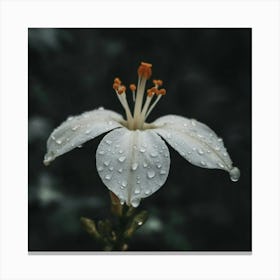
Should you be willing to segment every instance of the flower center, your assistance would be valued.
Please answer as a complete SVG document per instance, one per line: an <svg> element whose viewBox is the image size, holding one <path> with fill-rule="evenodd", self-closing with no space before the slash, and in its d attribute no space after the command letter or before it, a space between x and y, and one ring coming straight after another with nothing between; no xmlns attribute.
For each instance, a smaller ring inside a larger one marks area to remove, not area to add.
<svg viewBox="0 0 280 280"><path fill-rule="evenodd" d="M144 125L147 118L158 102L162 96L166 94L166 89L159 89L163 84L162 80L153 80L154 86L146 91L146 98L144 103L145 88L147 80L151 78L152 72L152 64L142 62L138 69L138 85L132 84L131 83L129 87L132 93L134 106L133 115L132 114L126 98L126 88L118 77L114 79L113 88L115 91L119 100L125 111L127 120L127 128L131 130L141 129L140 130L145 129Z"/></svg>

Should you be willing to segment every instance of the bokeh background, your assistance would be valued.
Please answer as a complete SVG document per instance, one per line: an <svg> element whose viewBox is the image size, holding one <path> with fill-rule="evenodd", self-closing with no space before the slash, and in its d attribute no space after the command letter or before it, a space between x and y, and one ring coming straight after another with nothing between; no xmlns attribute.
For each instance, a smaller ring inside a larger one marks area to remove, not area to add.
<svg viewBox="0 0 280 280"><path fill-rule="evenodd" d="M107 189L102 183L95 168L95 152L101 136L87 143L80 149L76 149L55 160L49 167L45 167L42 162L46 149L46 141L52 130L68 117L100 106L120 112L122 109L112 89L112 81L117 75L126 84L137 81L137 67L142 60L153 64L153 77L162 79L168 94L163 98L150 116L150 121L160 116L171 113L197 119L211 127L223 140L234 163L241 171L241 178L237 183L233 183L226 172L195 167L186 161L175 151L171 149L171 169L166 183L159 191L141 202L140 207L149 211L150 216L147 222L135 235L130 245L131 251L251 251L251 44L251 29L204 28L192 29L57 29L31 28L28 33L28 44L29 122L28 126L29 160L29 226L28 239L29 251L94 251L100 249L94 241L81 227L79 217L84 216L94 219L104 219L110 214L109 207L110 202Z"/></svg>

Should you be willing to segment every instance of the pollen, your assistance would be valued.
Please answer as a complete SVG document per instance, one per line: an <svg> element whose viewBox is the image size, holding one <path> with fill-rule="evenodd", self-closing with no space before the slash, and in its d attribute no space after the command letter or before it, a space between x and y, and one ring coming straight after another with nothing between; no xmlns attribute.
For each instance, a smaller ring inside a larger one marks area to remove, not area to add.
<svg viewBox="0 0 280 280"><path fill-rule="evenodd" d="M123 86L119 86L121 87L117 90L117 92L120 96L122 94L126 91L126 87L122 85Z"/></svg>
<svg viewBox="0 0 280 280"><path fill-rule="evenodd" d="M166 94L166 90L165 89L162 89L158 90L157 96L158 95L165 95Z"/></svg>
<svg viewBox="0 0 280 280"><path fill-rule="evenodd" d="M162 86L163 82L162 80L153 80L153 83L154 85L160 87L158 86Z"/></svg>
<svg viewBox="0 0 280 280"><path fill-rule="evenodd" d="M136 85L134 84L130 84L130 86L129 87L132 92L136 90Z"/></svg>
<svg viewBox="0 0 280 280"><path fill-rule="evenodd" d="M154 95L154 94L158 95L159 94L159 90L155 87L153 87L147 90L147 95L150 96Z"/></svg>
<svg viewBox="0 0 280 280"><path fill-rule="evenodd" d="M138 69L138 73L139 77L143 77L147 79L149 79L151 77L152 73L152 64L147 63L143 62L142 61Z"/></svg>
<svg viewBox="0 0 280 280"><path fill-rule="evenodd" d="M149 89L147 90L147 94L149 97L153 96L154 92L153 93L151 89Z"/></svg>
<svg viewBox="0 0 280 280"><path fill-rule="evenodd" d="M121 84L115 83L113 83L113 88L114 90L118 90L118 89L120 85Z"/></svg>
<svg viewBox="0 0 280 280"><path fill-rule="evenodd" d="M117 76L114 80L114 83L121 85L122 82L121 81Z"/></svg>

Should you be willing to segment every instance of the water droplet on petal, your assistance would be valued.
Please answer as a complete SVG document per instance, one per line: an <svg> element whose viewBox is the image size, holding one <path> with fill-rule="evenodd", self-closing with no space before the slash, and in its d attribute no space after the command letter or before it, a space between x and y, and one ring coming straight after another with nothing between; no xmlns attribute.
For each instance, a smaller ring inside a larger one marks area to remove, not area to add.
<svg viewBox="0 0 280 280"><path fill-rule="evenodd" d="M104 107L99 107L98 110L102 111L103 109L104 111Z"/></svg>
<svg viewBox="0 0 280 280"><path fill-rule="evenodd" d="M62 142L63 141L59 139L57 140L56 141L57 144L61 144Z"/></svg>
<svg viewBox="0 0 280 280"><path fill-rule="evenodd" d="M223 142L222 138L218 138L217 141L219 142Z"/></svg>
<svg viewBox="0 0 280 280"><path fill-rule="evenodd" d="M121 162L124 162L126 158L125 156L121 156L121 158L120 156L118 160Z"/></svg>
<svg viewBox="0 0 280 280"><path fill-rule="evenodd" d="M67 119L67 121L71 121L74 117L73 116L69 116Z"/></svg>
<svg viewBox="0 0 280 280"><path fill-rule="evenodd" d="M145 192L145 196L146 195L150 194L152 192L149 190L145 190L144 194Z"/></svg>
<svg viewBox="0 0 280 280"><path fill-rule="evenodd" d="M163 155L167 158L169 157L169 154L167 153Z"/></svg>
<svg viewBox="0 0 280 280"><path fill-rule="evenodd" d="M163 166L161 164L157 164L157 168L159 169Z"/></svg>
<svg viewBox="0 0 280 280"><path fill-rule="evenodd" d="M111 180L111 174L107 174L105 177L106 180Z"/></svg>
<svg viewBox="0 0 280 280"><path fill-rule="evenodd" d="M202 166L206 166L206 162L202 161L200 162Z"/></svg>
<svg viewBox="0 0 280 280"><path fill-rule="evenodd" d="M88 129L88 131L87 129L85 133L88 134L91 132L91 129Z"/></svg>
<svg viewBox="0 0 280 280"><path fill-rule="evenodd" d="M145 161L143 162L143 166L145 169L148 165Z"/></svg>
<svg viewBox="0 0 280 280"><path fill-rule="evenodd" d="M105 169L101 166L98 166L97 169L99 171L103 171Z"/></svg>
<svg viewBox="0 0 280 280"><path fill-rule="evenodd" d="M184 123L183 126L186 127L187 127L187 123Z"/></svg>
<svg viewBox="0 0 280 280"><path fill-rule="evenodd" d="M220 151L221 148L219 146L215 146L215 150L218 151Z"/></svg>
<svg viewBox="0 0 280 280"><path fill-rule="evenodd" d="M225 157L229 154L226 152L224 152L223 155Z"/></svg>
<svg viewBox="0 0 280 280"><path fill-rule="evenodd" d="M138 224L140 226L144 223L142 221L138 221L137 225Z"/></svg>
<svg viewBox="0 0 280 280"><path fill-rule="evenodd" d="M104 141L109 145L113 144L112 143L112 142L113 141L109 140Z"/></svg>
<svg viewBox="0 0 280 280"><path fill-rule="evenodd" d="M113 125L113 122L112 121L108 121L108 125Z"/></svg>
<svg viewBox="0 0 280 280"><path fill-rule="evenodd" d="M121 185L124 187L128 186L127 185L127 181L122 181Z"/></svg>
<svg viewBox="0 0 280 280"><path fill-rule="evenodd" d="M199 149L198 152L199 155L203 155L204 153L205 152L201 149Z"/></svg>
<svg viewBox="0 0 280 280"><path fill-rule="evenodd" d="M143 147L141 147L140 150L141 153L143 153L147 150Z"/></svg>
<svg viewBox="0 0 280 280"><path fill-rule="evenodd" d="M76 147L81 148L82 148L82 145L79 145Z"/></svg>
<svg viewBox="0 0 280 280"><path fill-rule="evenodd" d="M230 178L233 182L237 182L239 180L240 176L240 171L237 167L233 167L230 171Z"/></svg>
<svg viewBox="0 0 280 280"><path fill-rule="evenodd" d="M153 153L152 151L150 155L152 156L150 157L157 157L158 155L155 151Z"/></svg>
<svg viewBox="0 0 280 280"><path fill-rule="evenodd" d="M225 166L220 162L217 163L217 164L220 168L224 168Z"/></svg>
<svg viewBox="0 0 280 280"><path fill-rule="evenodd" d="M120 199L120 204L123 205L124 205L125 201L124 199Z"/></svg>
<svg viewBox="0 0 280 280"><path fill-rule="evenodd" d="M121 168L117 170L119 171L117 172L122 173L123 169Z"/></svg>
<svg viewBox="0 0 280 280"><path fill-rule="evenodd" d="M119 152L121 155L124 151L123 150L119 150Z"/></svg>
<svg viewBox="0 0 280 280"><path fill-rule="evenodd" d="M155 171L153 170L148 170L147 175L149 179L150 177L150 179L154 177L155 175Z"/></svg>
<svg viewBox="0 0 280 280"><path fill-rule="evenodd" d="M105 152L103 150L99 150L98 153L98 154L103 155Z"/></svg>
<svg viewBox="0 0 280 280"><path fill-rule="evenodd" d="M72 131L76 131L80 126L78 125L73 126L72 129L71 127Z"/></svg>
<svg viewBox="0 0 280 280"><path fill-rule="evenodd" d="M131 167L131 168L134 172L137 168L138 166L138 163L133 163Z"/></svg>
<svg viewBox="0 0 280 280"><path fill-rule="evenodd" d="M112 167L111 165L109 168L110 171L113 171L114 169L113 165Z"/></svg>
<svg viewBox="0 0 280 280"><path fill-rule="evenodd" d="M191 121L192 126L196 126L196 122L193 118Z"/></svg>
<svg viewBox="0 0 280 280"><path fill-rule="evenodd" d="M141 190L138 188L136 188L134 192L136 194L140 194Z"/></svg>
<svg viewBox="0 0 280 280"><path fill-rule="evenodd" d="M104 165L107 166L109 166L110 162L109 159L108 161L104 161Z"/></svg>
<svg viewBox="0 0 280 280"><path fill-rule="evenodd" d="M138 207L140 203L140 199L139 198L135 198L131 200L131 205L134 207Z"/></svg>
<svg viewBox="0 0 280 280"><path fill-rule="evenodd" d="M54 135L51 135L51 139L54 140L56 139Z"/></svg>
<svg viewBox="0 0 280 280"><path fill-rule="evenodd" d="M162 175L166 174L166 171L165 170L161 170L160 173Z"/></svg>

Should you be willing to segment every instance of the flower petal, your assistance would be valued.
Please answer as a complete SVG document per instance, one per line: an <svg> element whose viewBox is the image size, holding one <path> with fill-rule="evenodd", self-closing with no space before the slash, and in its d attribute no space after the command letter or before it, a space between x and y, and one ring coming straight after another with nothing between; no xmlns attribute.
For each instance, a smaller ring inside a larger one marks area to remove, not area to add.
<svg viewBox="0 0 280 280"><path fill-rule="evenodd" d="M48 165L52 161L57 157L81 145L89 140L94 138L106 132L118 127L123 126L119 123L123 121L122 116L112 111L99 108L99 109L83 113L83 114L74 117L70 117L52 132L47 142L47 152L44 159L44 164Z"/></svg>
<svg viewBox="0 0 280 280"><path fill-rule="evenodd" d="M232 162L223 144L222 139L217 136L214 131L204 124L193 119L189 119L179 116L173 115L169 115L157 119L152 125L157 127L154 131L164 138L168 143L186 159L191 163L200 167L207 168L213 168L222 169L234 174L231 174L231 178L235 174L235 180L239 169L232 167Z"/></svg>
<svg viewBox="0 0 280 280"><path fill-rule="evenodd" d="M141 199L149 196L158 190L165 182L169 173L170 159L169 151L164 141L152 130L147 130L141 131L137 130L133 131L125 128L119 128L107 134L102 140L98 147L96 155L96 163L99 174L103 182L111 191L117 195L122 202L135 207L139 205Z"/></svg>

